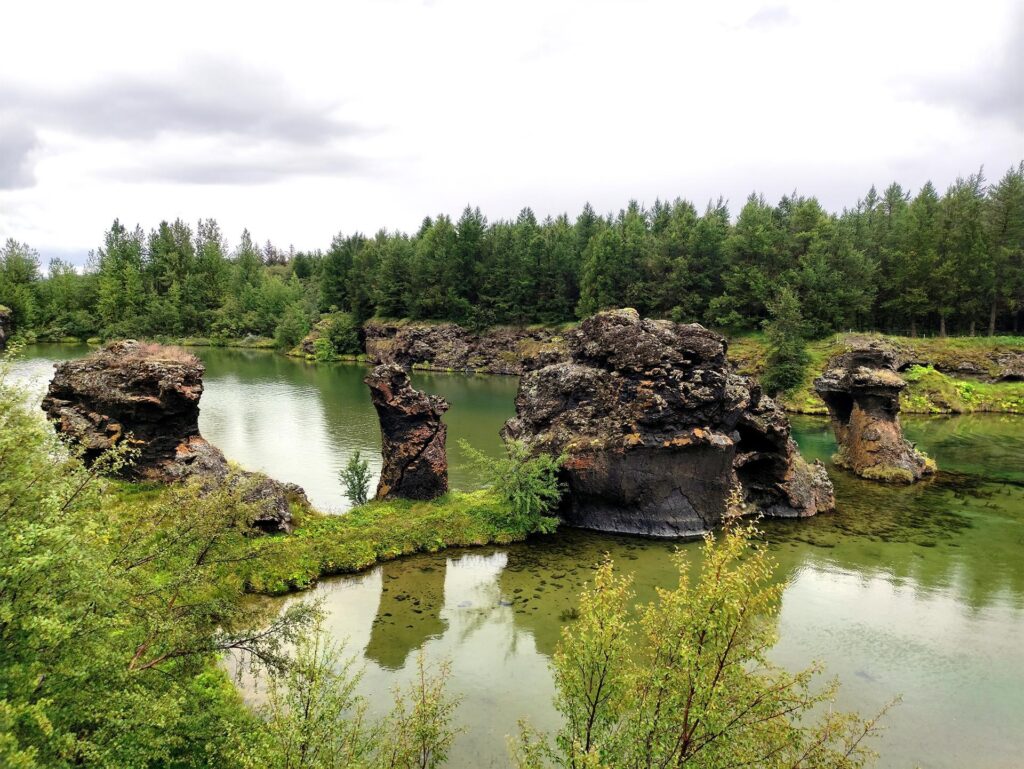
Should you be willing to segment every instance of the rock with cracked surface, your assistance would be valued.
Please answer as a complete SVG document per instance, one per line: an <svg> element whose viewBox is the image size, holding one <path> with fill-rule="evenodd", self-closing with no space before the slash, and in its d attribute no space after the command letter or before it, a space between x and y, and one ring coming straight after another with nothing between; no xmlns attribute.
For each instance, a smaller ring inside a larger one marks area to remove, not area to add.
<svg viewBox="0 0 1024 769"><path fill-rule="evenodd" d="M205 484L219 484L227 480L244 485L243 500L258 503L259 514L254 525L268 531L288 531L291 527L291 503L309 506L302 488L291 484L283 484L258 473L239 471L232 473L222 452L203 438L198 427L199 403L203 390L204 365L194 356L177 348L126 340L111 343L87 357L58 364L41 406L58 431L82 448L84 461L91 463L110 448L126 442L135 450L135 459L118 472L128 480L172 483L196 478Z"/></svg>
<svg viewBox="0 0 1024 769"><path fill-rule="evenodd" d="M907 384L897 372L899 361L898 352L882 341L869 339L830 360L825 373L814 381L814 388L827 406L839 449L833 459L838 464L865 478L890 482L911 483L935 472L934 462L921 453L903 435L899 419L899 396Z"/></svg>
<svg viewBox="0 0 1024 769"><path fill-rule="evenodd" d="M599 530L660 536L696 536L721 523L733 492L738 492L745 510L783 517L800 517L834 509L833 489L820 462L809 466L798 453L785 413L749 379L732 373L727 363L725 339L699 325L641 319L634 309L600 312L566 335L569 359L523 375L516 400L516 416L505 424L503 438L523 441L531 451L565 456L563 472L568 491L561 512L568 523Z"/></svg>
<svg viewBox="0 0 1024 769"><path fill-rule="evenodd" d="M381 427L383 466L376 494L378 500L394 497L421 500L435 499L448 491L446 447L446 426L441 418L450 406L443 398L418 391L412 387L407 373L401 366L392 363L376 366L364 380L370 389L371 399L379 417Z"/></svg>

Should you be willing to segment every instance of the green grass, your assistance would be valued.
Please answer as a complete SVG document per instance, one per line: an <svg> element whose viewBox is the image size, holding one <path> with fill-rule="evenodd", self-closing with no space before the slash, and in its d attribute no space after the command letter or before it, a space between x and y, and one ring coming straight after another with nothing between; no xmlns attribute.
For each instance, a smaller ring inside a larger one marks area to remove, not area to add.
<svg viewBox="0 0 1024 769"><path fill-rule="evenodd" d="M278 594L309 587L323 576L361 571L380 562L419 552L436 552L449 547L505 543L525 539L529 532L510 527L502 504L489 489L473 492L451 492L436 500L425 502L402 500L372 501L343 515L306 514L293 534L268 537L261 539L261 558L252 566L247 578L250 590L257 593Z"/></svg>
<svg viewBox="0 0 1024 769"><path fill-rule="evenodd" d="M1024 414L1024 382L999 382L993 383L955 378L938 371L933 366L913 366L902 374L909 385L901 397L901 408L908 413L929 413L934 414L953 413L990 412Z"/></svg>
<svg viewBox="0 0 1024 769"><path fill-rule="evenodd" d="M291 534L261 535L257 540L259 558L240 565L248 590L254 593L276 595L309 588L323 576L360 572L378 563L421 552L435 552L451 547L515 542L525 539L531 532L516 526L511 520L504 505L492 491L486 489L472 492L452 491L433 501L394 500L372 501L341 515L328 515L293 505L292 512L296 528ZM158 484L125 482L113 480L105 499L116 519L122 510L126 518L145 514L145 509L162 499L170 487Z"/></svg>

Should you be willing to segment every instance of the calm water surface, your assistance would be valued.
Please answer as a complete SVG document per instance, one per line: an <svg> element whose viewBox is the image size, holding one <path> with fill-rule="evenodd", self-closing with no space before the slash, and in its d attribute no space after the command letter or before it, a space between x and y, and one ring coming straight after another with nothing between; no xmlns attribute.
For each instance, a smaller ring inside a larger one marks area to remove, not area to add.
<svg viewBox="0 0 1024 769"><path fill-rule="evenodd" d="M867 483L833 469L839 511L803 521L768 522L766 529L786 588L773 658L794 670L818 659L843 682L838 705L870 712L898 694L904 700L887 718L888 731L879 745L882 767L1021 767L1024 759L1024 418L974 416L941 419L905 418L906 433L936 459L942 471L934 481L903 489ZM520 545L450 552L389 563L359 576L327 580L310 592L281 601L323 600L330 628L365 665L361 689L377 711L387 710L392 686L409 681L417 652L453 662L452 691L462 698L458 716L462 729L452 754L451 767L507 766L505 739L524 715L541 728L556 727L548 660L579 590L605 551L635 575L638 594L644 600L676 578L669 557L679 544L568 531ZM208 370L200 423L203 434L240 464L303 485L320 508L345 509L335 475L353 450L360 449L378 465L379 433L359 366L313 366L262 352L200 349ZM488 451L498 451L497 429L513 410L514 378L417 374L415 385L449 398L449 445L453 487L468 487L480 481L459 465L458 437ZM827 459L835 448L831 433L820 419L796 417L793 431L806 457ZM81 355L86 350L48 345L32 349L17 373L44 387L53 360ZM696 546L684 543L683 550L696 558Z"/></svg>

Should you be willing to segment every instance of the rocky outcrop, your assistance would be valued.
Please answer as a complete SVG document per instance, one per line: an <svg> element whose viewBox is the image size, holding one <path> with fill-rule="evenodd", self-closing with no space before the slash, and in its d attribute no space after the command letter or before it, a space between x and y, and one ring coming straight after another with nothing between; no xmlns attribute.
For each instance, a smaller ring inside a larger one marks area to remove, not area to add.
<svg viewBox="0 0 1024 769"><path fill-rule="evenodd" d="M523 375L516 400L516 415L502 429L505 440L521 440L533 451L565 456L563 471L567 492L562 511L567 523L600 530L660 536L697 536L720 523L735 493L745 511L783 517L800 517L834 509L832 487L820 462L808 465L799 454L785 414L753 381L729 371L724 338L698 325L641 319L634 309L600 312L566 335L569 359Z"/></svg>
<svg viewBox="0 0 1024 769"><path fill-rule="evenodd" d="M169 483L196 478L205 483L220 483L229 477L230 469L224 454L201 436L198 425L199 403L203 390L204 367L196 357L180 349L129 340L114 342L85 358L59 363L41 406L58 431L82 447L84 461L91 463L113 446L126 442L133 448L134 460L118 471L126 479ZM243 498L248 502L258 503L259 515L255 523L262 529L286 531L291 529L290 502L309 505L301 488L292 484L283 484L256 473L238 472L230 475L232 482L244 485Z"/></svg>
<svg viewBox="0 0 1024 769"><path fill-rule="evenodd" d="M833 459L839 465L865 478L893 482L913 482L934 472L935 465L904 438L899 419L899 397L906 384L897 372L900 361L899 353L881 340L866 341L835 357L830 361L824 374L815 380L814 387L827 406L839 449Z"/></svg>
<svg viewBox="0 0 1024 769"><path fill-rule="evenodd" d="M396 363L405 368L416 367L434 370L517 375L566 358L564 338L551 329L532 329L516 327L496 327L477 333L453 323L426 324L422 323L390 323L371 320L363 329L367 356L375 363Z"/></svg>
<svg viewBox="0 0 1024 769"><path fill-rule="evenodd" d="M402 367L394 363L376 366L364 380L370 389L371 398L381 423L383 466L376 494L378 500L393 497L423 500L433 499L448 491L446 447L446 427L441 418L450 406L443 398L423 393L412 388L408 375Z"/></svg>
<svg viewBox="0 0 1024 769"><path fill-rule="evenodd" d="M13 315L12 310L0 304L0 352L6 349L7 341L11 337Z"/></svg>
<svg viewBox="0 0 1024 769"><path fill-rule="evenodd" d="M990 382L1015 381L1024 381L1024 349L1005 344L979 345L962 346L937 340L907 340L893 341L861 336L850 336L845 339L846 346L851 349L866 347L873 343L885 345L891 354L891 362L896 371L904 371L914 366L929 366L941 373L957 378Z"/></svg>

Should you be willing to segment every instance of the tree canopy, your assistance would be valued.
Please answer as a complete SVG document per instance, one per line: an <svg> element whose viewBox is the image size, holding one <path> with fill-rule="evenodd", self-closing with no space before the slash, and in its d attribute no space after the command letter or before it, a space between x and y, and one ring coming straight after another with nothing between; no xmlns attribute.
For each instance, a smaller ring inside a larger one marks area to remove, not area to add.
<svg viewBox="0 0 1024 769"><path fill-rule="evenodd" d="M1019 332L1024 301L1024 161L990 185L980 172L958 179L942 194L929 182L914 194L894 182L880 194L874 187L842 213L828 213L816 198L788 194L775 204L753 193L732 217L724 200L711 201L701 213L689 200L656 201L648 208L632 200L622 210L601 215L588 203L574 219L566 214L541 220L527 207L511 220L489 221L478 207L467 206L456 220L444 214L425 218L417 232L338 233L324 251L299 252L259 243L246 229L232 250L214 220L161 222L148 233L115 220L82 273L56 258L42 275L39 256L30 246L10 239L0 253L0 303L13 308L16 328L51 336L276 336L285 345L329 311L345 311L360 323L373 316L452 321L475 328L496 324L560 323L609 307L632 306L644 314L738 330L759 328L771 316L770 304L784 288L793 292L811 337L849 329L911 333Z"/></svg>

